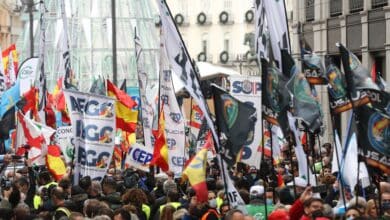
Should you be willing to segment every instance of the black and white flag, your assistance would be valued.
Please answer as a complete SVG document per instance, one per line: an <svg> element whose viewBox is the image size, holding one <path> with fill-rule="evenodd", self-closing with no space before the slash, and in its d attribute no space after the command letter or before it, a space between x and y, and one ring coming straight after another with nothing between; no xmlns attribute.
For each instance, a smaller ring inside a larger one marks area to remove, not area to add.
<svg viewBox="0 0 390 220"><path fill-rule="evenodd" d="M189 55L186 50L185 46L175 25L168 7L165 0L156 0L160 13L161 20L162 24L161 28L164 37L163 41L165 44L167 56L173 72L177 75L184 85L184 86L189 93L195 100L198 104L204 115L215 139L218 139L217 133L216 133L213 122L210 116L207 104L201 90L200 84L197 78L196 73L191 63L191 59ZM220 144L216 143L218 149Z"/></svg>

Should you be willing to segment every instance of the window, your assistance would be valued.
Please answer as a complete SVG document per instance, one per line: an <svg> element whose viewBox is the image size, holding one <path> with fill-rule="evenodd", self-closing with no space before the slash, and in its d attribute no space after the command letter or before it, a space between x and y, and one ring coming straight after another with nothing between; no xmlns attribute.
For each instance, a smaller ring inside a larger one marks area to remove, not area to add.
<svg viewBox="0 0 390 220"><path fill-rule="evenodd" d="M208 44L208 34L206 33L205 32L202 36L201 46L202 48L202 52L203 52L207 54Z"/></svg>
<svg viewBox="0 0 390 220"><path fill-rule="evenodd" d="M378 8L385 6L389 5L388 4L388 0L372 0L372 7L373 9Z"/></svg>
<svg viewBox="0 0 390 220"><path fill-rule="evenodd" d="M224 51L225 51L229 52L230 48L230 33L225 33L224 38L224 45L223 47Z"/></svg>
<svg viewBox="0 0 390 220"><path fill-rule="evenodd" d="M333 17L334 17L338 16L342 14L342 1L340 0L331 0L329 3L330 16Z"/></svg>
<svg viewBox="0 0 390 220"><path fill-rule="evenodd" d="M349 1L350 5L350 13L353 13L358 12L363 10L363 0L349 0L350 2Z"/></svg>
<svg viewBox="0 0 390 220"><path fill-rule="evenodd" d="M224 0L224 6L223 4L224 8L225 9L231 9L232 7L232 0Z"/></svg>
<svg viewBox="0 0 390 220"><path fill-rule="evenodd" d="M306 12L306 21L313 21L315 17L314 14L314 8L315 0L306 0L305 6Z"/></svg>

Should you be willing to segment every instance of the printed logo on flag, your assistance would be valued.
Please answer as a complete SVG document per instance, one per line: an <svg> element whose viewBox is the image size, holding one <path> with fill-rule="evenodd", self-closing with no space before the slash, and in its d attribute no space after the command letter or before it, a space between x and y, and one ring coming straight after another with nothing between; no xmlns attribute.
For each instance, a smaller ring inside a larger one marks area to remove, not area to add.
<svg viewBox="0 0 390 220"><path fill-rule="evenodd" d="M238 106L237 101L236 101L230 96L226 94L222 94L221 97L221 98L223 101L223 109L224 107L223 115L227 123L229 128L231 128L237 119L238 113Z"/></svg>
<svg viewBox="0 0 390 220"><path fill-rule="evenodd" d="M390 119L387 118L378 113L373 113L375 114L372 114L368 122L368 127L367 131L370 143L377 151L385 155L390 155L390 148L387 146L390 146Z"/></svg>

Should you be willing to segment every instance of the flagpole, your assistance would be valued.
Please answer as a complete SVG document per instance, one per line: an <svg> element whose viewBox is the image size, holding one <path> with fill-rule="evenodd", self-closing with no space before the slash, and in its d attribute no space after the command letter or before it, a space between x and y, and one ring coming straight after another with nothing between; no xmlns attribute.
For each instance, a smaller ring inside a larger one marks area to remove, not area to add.
<svg viewBox="0 0 390 220"><path fill-rule="evenodd" d="M260 165L260 170L261 168L261 164L264 160L265 152L265 148L264 144L265 146L264 137L265 139L264 130L264 120L262 120L262 126L261 131L263 135L262 142L262 153ZM266 193L266 176L261 177L263 178L263 184L264 190L263 199L265 211L265 216L266 214L265 219L269 218L268 217L267 212L267 208L266 195L265 197Z"/></svg>
<svg viewBox="0 0 390 220"><path fill-rule="evenodd" d="M290 48L288 48L290 55L291 53L291 43L290 32L288 23L287 12L285 0L283 0L284 7L285 17L286 24L287 28L287 34L289 43L288 41L288 47Z"/></svg>
<svg viewBox="0 0 390 220"><path fill-rule="evenodd" d="M111 8L112 26L112 48L113 64L112 62L113 68L113 81L114 85L117 85L117 50L116 31L116 0L111 0Z"/></svg>

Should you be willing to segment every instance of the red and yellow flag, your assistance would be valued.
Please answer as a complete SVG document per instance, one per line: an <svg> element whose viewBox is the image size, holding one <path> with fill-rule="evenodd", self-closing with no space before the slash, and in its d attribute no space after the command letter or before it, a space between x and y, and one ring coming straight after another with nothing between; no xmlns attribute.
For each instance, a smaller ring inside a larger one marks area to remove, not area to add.
<svg viewBox="0 0 390 220"><path fill-rule="evenodd" d="M61 158L61 151L58 145L49 145L46 157L46 164L49 170L54 177L57 181L61 179L66 173L66 167L64 162Z"/></svg>
<svg viewBox="0 0 390 220"><path fill-rule="evenodd" d="M123 91L119 89L113 84L108 80L107 81L107 92L109 97L113 97L117 100L115 105L116 119L116 126L123 131L131 133L135 133L138 117L138 112L137 110L133 110L131 109L137 105L135 101Z"/></svg>
<svg viewBox="0 0 390 220"><path fill-rule="evenodd" d="M9 62L9 57L11 54L12 58L13 64L16 75L18 71L18 56L15 43L14 45L13 43L11 46L6 49L2 51L2 58L3 66L6 74L7 76L8 72L9 65L11 65Z"/></svg>
<svg viewBox="0 0 390 220"><path fill-rule="evenodd" d="M153 130L153 135L155 139L154 146L153 159L152 159L150 164L152 165L156 165L158 166L165 172L169 170L168 155L168 147L165 136L165 122L164 113L161 111L160 113L158 130Z"/></svg>
<svg viewBox="0 0 390 220"><path fill-rule="evenodd" d="M188 165L183 172L184 175L188 178L191 185L194 190L195 190L198 202L207 202L208 200L208 191L206 181L206 168L207 156L208 148L209 147L205 146L196 154L196 156L192 158Z"/></svg>

